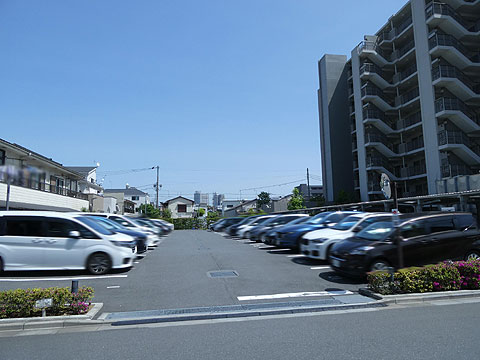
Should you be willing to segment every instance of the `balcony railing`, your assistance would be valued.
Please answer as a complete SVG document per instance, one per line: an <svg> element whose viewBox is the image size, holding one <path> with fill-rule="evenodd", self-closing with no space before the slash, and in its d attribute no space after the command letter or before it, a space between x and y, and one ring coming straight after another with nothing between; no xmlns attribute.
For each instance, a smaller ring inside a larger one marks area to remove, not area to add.
<svg viewBox="0 0 480 360"><path fill-rule="evenodd" d="M367 183L369 193L370 192L379 192L381 191L380 182L371 181Z"/></svg>
<svg viewBox="0 0 480 360"><path fill-rule="evenodd" d="M469 23L459 16L456 12L450 5L442 3L434 2L433 1L426 9L426 17L427 19L433 15L444 15L452 17L454 19L461 25L466 29L468 30L470 27Z"/></svg>
<svg viewBox="0 0 480 360"><path fill-rule="evenodd" d="M415 47L415 44L413 40L409 42L401 48L397 50L396 51L396 59L399 59Z"/></svg>
<svg viewBox="0 0 480 360"><path fill-rule="evenodd" d="M462 175L471 175L472 173L471 169L467 166L462 164L446 164L441 166L441 173L443 178L450 177L452 177Z"/></svg>
<svg viewBox="0 0 480 360"><path fill-rule="evenodd" d="M426 174L426 165L424 164L420 165L412 166L405 167L401 169L402 177L405 177L405 176L402 175L406 175L406 177L408 177L416 176Z"/></svg>
<svg viewBox="0 0 480 360"><path fill-rule="evenodd" d="M412 24L412 17L410 17L407 19L397 27L396 27L395 31L397 36L400 34L408 27Z"/></svg>
<svg viewBox="0 0 480 360"><path fill-rule="evenodd" d="M429 46L430 50L437 46L450 46L456 49L472 62L480 62L480 52L474 52L469 50L454 37L450 35L444 34L440 34L434 31L433 35L429 39Z"/></svg>
<svg viewBox="0 0 480 360"><path fill-rule="evenodd" d="M464 73L455 67L450 65L441 65L432 69L432 80L434 81L442 77L445 78L455 78L459 80L463 83L469 88L476 93L480 93L480 84L475 83L468 78Z"/></svg>
<svg viewBox="0 0 480 360"><path fill-rule="evenodd" d="M462 144L469 148L473 152L480 156L480 152L478 148L470 139L467 135L460 131L453 131L443 130L438 133L438 139L439 145L454 144Z"/></svg>
<svg viewBox="0 0 480 360"><path fill-rule="evenodd" d="M419 97L419 88L417 87L402 95L401 98L401 103L402 105L407 103L412 100L418 97Z"/></svg>
<svg viewBox="0 0 480 360"><path fill-rule="evenodd" d="M377 96L383 100L391 106L391 100L389 100L386 96L385 98L384 92L377 87L373 85L374 84L368 82L368 83L361 88L361 94L362 98L366 96Z"/></svg>
<svg viewBox="0 0 480 360"><path fill-rule="evenodd" d="M406 151L408 152L416 150L424 147L424 142L423 137L418 137L420 138L417 138L412 141L406 142Z"/></svg>
<svg viewBox="0 0 480 360"><path fill-rule="evenodd" d="M360 54L363 50L370 51L374 51L381 56L387 61L390 61L391 57L387 55L385 51L376 45L376 43L372 41L364 41L362 42L361 42L358 48L358 53Z"/></svg>
<svg viewBox="0 0 480 360"><path fill-rule="evenodd" d="M422 121L421 112L419 111L405 118L400 120L400 128L405 128L420 122Z"/></svg>
<svg viewBox="0 0 480 360"><path fill-rule="evenodd" d="M50 184L43 181L39 181L31 179L26 179L19 181L13 181L12 184L13 185L40 191L52 193L56 194L84 200L88 200L88 195L60 186L54 184ZM5 179L0 178L0 182L6 183Z"/></svg>
<svg viewBox="0 0 480 360"><path fill-rule="evenodd" d="M360 68L360 74L367 73L365 72L371 73L375 73L382 77L383 73L381 69L381 68L374 64L370 63L364 63Z"/></svg>
<svg viewBox="0 0 480 360"><path fill-rule="evenodd" d="M469 108L460 100L456 98L440 98L435 101L435 109L436 113L443 111L450 111L448 110L460 111L466 115L469 118L476 123L480 125L480 121L479 116L475 113L469 110Z"/></svg>

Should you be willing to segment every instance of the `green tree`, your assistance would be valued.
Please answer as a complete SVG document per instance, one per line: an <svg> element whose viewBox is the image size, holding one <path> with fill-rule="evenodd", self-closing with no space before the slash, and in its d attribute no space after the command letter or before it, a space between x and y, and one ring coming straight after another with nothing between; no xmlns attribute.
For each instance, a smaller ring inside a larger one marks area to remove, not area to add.
<svg viewBox="0 0 480 360"><path fill-rule="evenodd" d="M316 196L311 198L311 201L315 203L315 207L320 207L325 205L325 199L323 195L318 195Z"/></svg>
<svg viewBox="0 0 480 360"><path fill-rule="evenodd" d="M257 207L259 210L262 206L263 205L268 205L271 201L270 194L267 192L262 192L258 195L257 200Z"/></svg>
<svg viewBox="0 0 480 360"><path fill-rule="evenodd" d="M205 209L203 208L199 208L197 211L197 213L199 217L203 217L205 214Z"/></svg>
<svg viewBox="0 0 480 360"><path fill-rule="evenodd" d="M338 204L345 204L353 202L351 195L344 190L343 189L339 191L335 200L335 203Z"/></svg>
<svg viewBox="0 0 480 360"><path fill-rule="evenodd" d="M160 218L160 210L155 208L153 205L149 204L146 205L146 214L145 211L145 204L141 204L138 209L138 211L150 218Z"/></svg>
<svg viewBox="0 0 480 360"><path fill-rule="evenodd" d="M161 217L166 220L171 222L172 216L171 210L168 208L164 208L162 212L161 213Z"/></svg>
<svg viewBox="0 0 480 360"><path fill-rule="evenodd" d="M220 215L216 212L212 211L209 211L207 214L206 220L207 226L208 226L213 223L220 219Z"/></svg>
<svg viewBox="0 0 480 360"><path fill-rule="evenodd" d="M288 210L292 210L301 209L305 208L303 196L302 196L297 188L294 188L293 191L293 195L287 205Z"/></svg>

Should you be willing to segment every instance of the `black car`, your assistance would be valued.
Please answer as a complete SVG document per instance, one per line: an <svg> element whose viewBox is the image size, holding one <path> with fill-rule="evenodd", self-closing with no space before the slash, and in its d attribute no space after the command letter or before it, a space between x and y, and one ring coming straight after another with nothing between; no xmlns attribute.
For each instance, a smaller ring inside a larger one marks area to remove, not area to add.
<svg viewBox="0 0 480 360"><path fill-rule="evenodd" d="M216 224L213 228L214 231L222 231L228 227L237 223L245 219L241 217L233 217L231 218L226 218Z"/></svg>
<svg viewBox="0 0 480 360"><path fill-rule="evenodd" d="M248 224L254 221L260 215L253 215L255 216L250 216L243 219L243 220L231 225L225 229L225 232L231 236L236 236L239 228L240 226Z"/></svg>
<svg viewBox="0 0 480 360"><path fill-rule="evenodd" d="M468 213L441 213L439 214L421 214L400 218L398 228L395 228L393 222L380 222L372 224L352 237L334 245L329 256L330 265L336 271L347 275L358 276L364 276L368 271L384 270L390 267L394 267L398 264L396 238L399 237L403 254L404 266L418 266L435 263L445 260L470 259L480 258L480 233L473 215Z"/></svg>

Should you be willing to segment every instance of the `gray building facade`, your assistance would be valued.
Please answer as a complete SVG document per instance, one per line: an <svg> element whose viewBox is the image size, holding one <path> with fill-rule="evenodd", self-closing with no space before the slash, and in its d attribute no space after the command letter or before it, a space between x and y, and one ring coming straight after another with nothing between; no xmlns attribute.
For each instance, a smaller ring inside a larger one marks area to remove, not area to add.
<svg viewBox="0 0 480 360"><path fill-rule="evenodd" d="M356 197L364 201L382 198L379 182L381 173L387 173L391 179L397 182L399 195L404 197L438 193L437 182L456 176L478 173L480 166L480 1L454 0L445 0L441 3L428 0L411 0L374 35L368 36L351 52L351 58L345 61L346 81L339 75L340 57L325 55L319 63L320 85L319 94L322 165L326 201L333 201L338 188L339 174L349 172L349 181ZM351 148L344 147L343 152L351 154L351 161L341 162L335 134L341 132L351 143ZM324 104L329 95L345 85L348 94L336 102L328 101L328 117ZM331 114L336 114L341 120L333 120ZM324 79L339 79L330 83ZM342 109L348 109L346 117Z"/></svg>

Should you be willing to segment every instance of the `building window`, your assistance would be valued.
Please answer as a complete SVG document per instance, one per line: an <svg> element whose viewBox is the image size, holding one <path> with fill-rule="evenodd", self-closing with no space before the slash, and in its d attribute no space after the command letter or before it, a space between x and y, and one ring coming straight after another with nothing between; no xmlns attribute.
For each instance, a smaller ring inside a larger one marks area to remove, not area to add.
<svg viewBox="0 0 480 360"><path fill-rule="evenodd" d="M0 150L0 165L5 165L5 152L4 150Z"/></svg>
<svg viewBox="0 0 480 360"><path fill-rule="evenodd" d="M132 201L138 201L139 200L139 196L132 196Z"/></svg>
<svg viewBox="0 0 480 360"><path fill-rule="evenodd" d="M187 205L183 204L178 204L177 207L177 212L180 213L186 213L187 211Z"/></svg>

